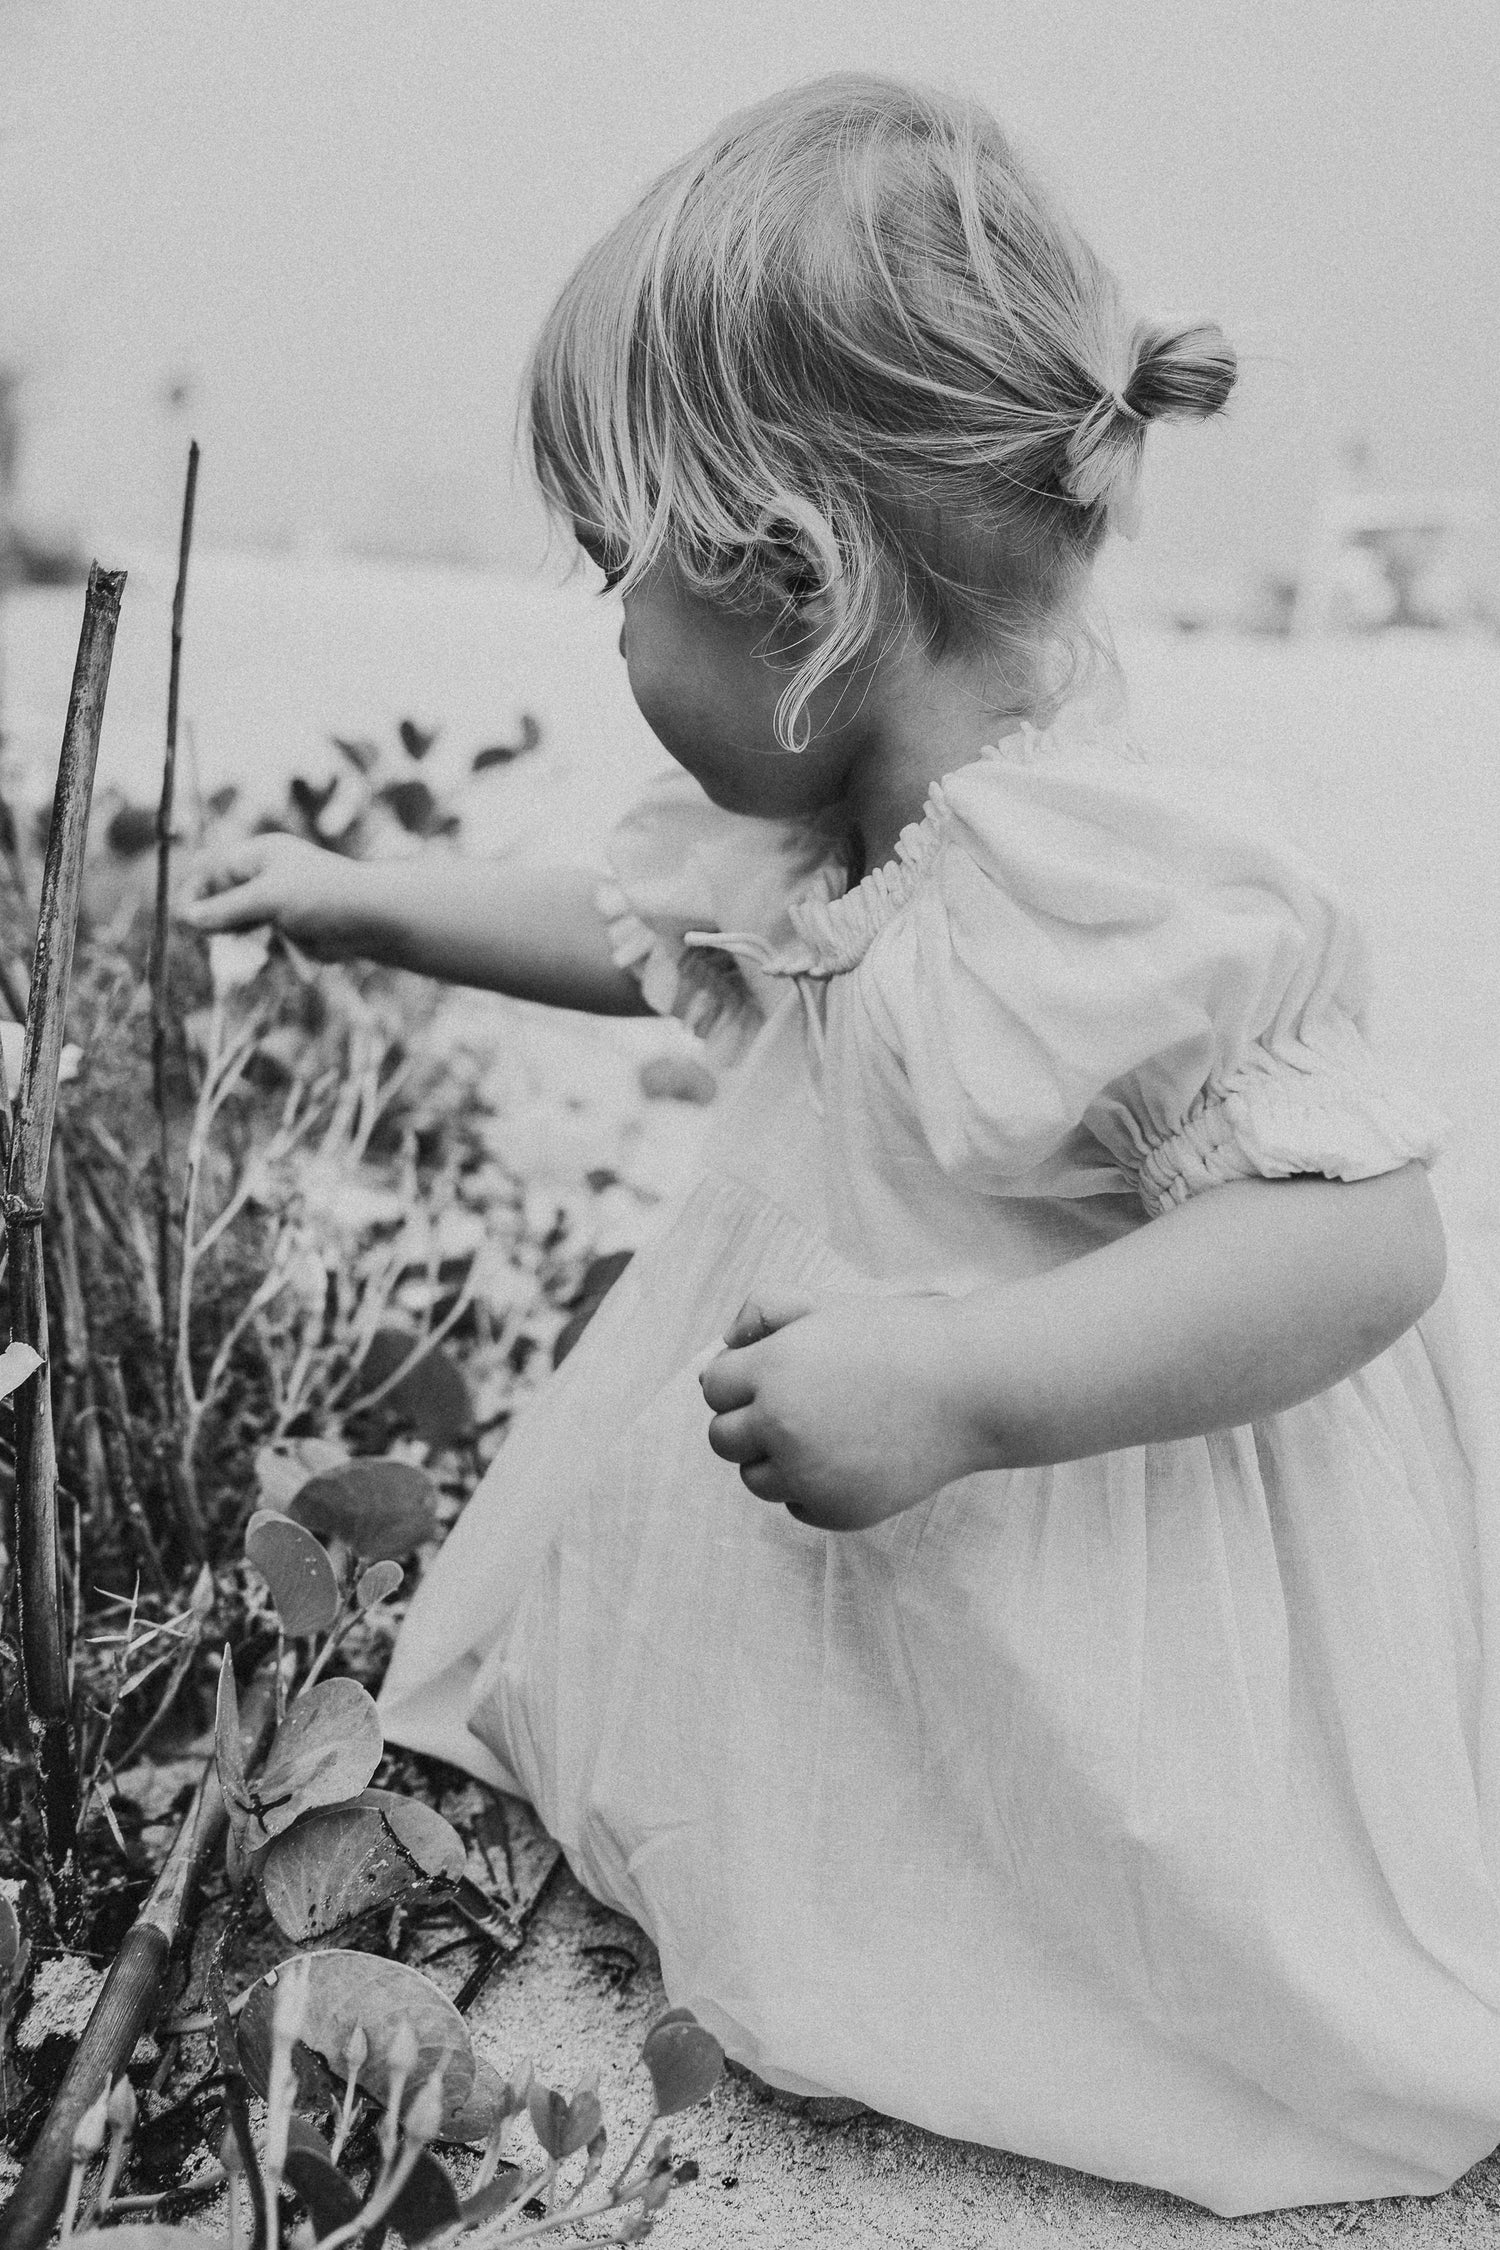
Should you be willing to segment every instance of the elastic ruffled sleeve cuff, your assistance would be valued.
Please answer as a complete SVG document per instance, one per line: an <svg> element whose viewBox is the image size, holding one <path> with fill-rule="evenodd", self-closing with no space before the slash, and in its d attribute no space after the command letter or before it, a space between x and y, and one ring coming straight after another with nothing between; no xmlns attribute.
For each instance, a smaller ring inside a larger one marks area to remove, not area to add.
<svg viewBox="0 0 1500 2250"><path fill-rule="evenodd" d="M1416 1161L1431 1165L1446 1138L1446 1121L1435 1111L1381 1079L1351 1025L1349 1055L1322 1056L1308 1049L1303 1060L1289 1061L1262 1049L1202 1096L1176 1131L1142 1153L1138 1178L1142 1202L1153 1216L1211 1187L1250 1177L1278 1179L1307 1173L1344 1181L1373 1177Z"/></svg>
<svg viewBox="0 0 1500 2250"><path fill-rule="evenodd" d="M681 940L650 926L636 912L626 893L616 881L605 879L596 893L596 906L606 924L612 957L617 965L635 978L649 1007L659 1015L674 1017L704 1042L710 1061L723 1068L740 1058L762 1021L731 958L686 945Z"/></svg>

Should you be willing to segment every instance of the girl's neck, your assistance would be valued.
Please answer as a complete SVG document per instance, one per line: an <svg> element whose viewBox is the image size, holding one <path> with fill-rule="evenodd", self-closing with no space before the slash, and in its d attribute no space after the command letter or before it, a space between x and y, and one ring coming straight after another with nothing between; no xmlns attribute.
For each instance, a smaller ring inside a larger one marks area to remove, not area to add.
<svg viewBox="0 0 1500 2250"><path fill-rule="evenodd" d="M990 668L931 658L924 651L908 650L883 662L872 680L857 722L862 744L850 767L843 803L867 872L893 857L902 830L921 817L932 783L974 761L985 747L1016 730L1031 714L1031 703L1007 694Z"/></svg>

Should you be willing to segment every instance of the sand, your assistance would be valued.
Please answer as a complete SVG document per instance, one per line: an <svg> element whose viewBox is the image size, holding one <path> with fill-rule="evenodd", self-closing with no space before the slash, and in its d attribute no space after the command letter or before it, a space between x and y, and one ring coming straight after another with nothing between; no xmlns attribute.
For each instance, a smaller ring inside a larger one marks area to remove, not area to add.
<svg viewBox="0 0 1500 2250"><path fill-rule="evenodd" d="M822 2250L1057 2250L1228 2250L1357 2240L1369 2250L1474 2250L1500 2241L1500 2153L1480 2165L1444 2197L1318 2207L1224 2221L1176 2198L949 2140L870 2114L832 2122L740 2075L726 2078L706 2106L675 2121L674 2152L700 2164L701 2178L672 2198L658 2235L664 2250L787 2250L806 2244ZM524 1954L487 1993L472 2017L477 2045L504 2071L529 2053L544 2080L567 2089L594 2063L611 2140L629 2146L645 2117L646 2076L636 2060L644 2031L665 2002L652 1950L632 1925L591 1901L563 1870L549 1884Z"/></svg>

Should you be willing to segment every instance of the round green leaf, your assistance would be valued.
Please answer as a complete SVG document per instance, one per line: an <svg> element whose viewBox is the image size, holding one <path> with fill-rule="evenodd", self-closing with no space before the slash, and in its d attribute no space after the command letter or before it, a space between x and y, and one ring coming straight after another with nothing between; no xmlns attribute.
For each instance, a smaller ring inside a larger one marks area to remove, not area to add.
<svg viewBox="0 0 1500 2250"><path fill-rule="evenodd" d="M355 1681L339 1678L318 1683L295 1699L277 1732L264 1767L246 1789L250 1807L249 1838L252 1846L284 1832L306 1811L354 1799L369 1782L383 1751L383 1734L373 1699Z"/></svg>
<svg viewBox="0 0 1500 2250"><path fill-rule="evenodd" d="M464 2104L446 2115L438 2137L446 2143L473 2145L485 2143L500 2124L522 2106L513 2088L483 2056L475 2056L475 2079Z"/></svg>
<svg viewBox="0 0 1500 2250"><path fill-rule="evenodd" d="M390 2056L393 2042L404 2025L416 2044L416 2059L405 2080L407 2099L436 2071L440 2071L446 2110L460 2116L474 2088L475 2062L467 2028L457 2010L430 1979L404 1964L353 1950L328 1949L297 1957L308 1963L307 2002L300 2043L322 2059L335 2099L347 2076L346 2054L356 2030L363 2031L367 2047L357 2073L359 2083L382 2107L388 2100L391 2082ZM253 1986L238 2023L238 2043L247 2078L263 2096L268 2081L275 1993L275 1969Z"/></svg>
<svg viewBox="0 0 1500 2250"><path fill-rule="evenodd" d="M451 1824L424 1801L384 1789L366 1788L358 1800L360 1807L375 1811L389 1824L399 1844L428 1880L456 1881L463 1873L466 1857L464 1844Z"/></svg>
<svg viewBox="0 0 1500 2250"><path fill-rule="evenodd" d="M389 2211L389 2224L412 2249L457 2223L463 2215L456 2189L446 2169L424 2148Z"/></svg>
<svg viewBox="0 0 1500 2250"><path fill-rule="evenodd" d="M339 1588L327 1552L309 1530L284 1513L258 1511L251 1517L245 1536L245 1556L268 1582L284 1632L293 1639L329 1631L339 1614Z"/></svg>
<svg viewBox="0 0 1500 2250"><path fill-rule="evenodd" d="M0 1400L8 1396L42 1366L42 1356L30 1345L20 1341L13 1341L0 1352Z"/></svg>
<svg viewBox="0 0 1500 2250"><path fill-rule="evenodd" d="M340 1804L308 1815L272 1842L261 1877L267 1906L282 1933L299 1944L321 1937L377 1906L403 1895L425 1880L456 1880L464 1868L465 1854L461 1838L442 1817L425 1804L384 1791L366 1790L355 1804Z"/></svg>
<svg viewBox="0 0 1500 2250"><path fill-rule="evenodd" d="M289 2121L288 2144L283 2170L286 2183L307 2209L318 2241L353 2219L361 2207L362 2199L350 2181L334 2165L329 2147L305 2120L295 2116Z"/></svg>
<svg viewBox="0 0 1500 2250"><path fill-rule="evenodd" d="M361 1556L373 1560L399 1560L436 1535L435 1487L423 1471L407 1463L381 1460L357 1460L311 1478L298 1492L289 1510L292 1519L322 1537L337 1536Z"/></svg>
<svg viewBox="0 0 1500 2250"><path fill-rule="evenodd" d="M596 2095L590 2087L582 2086L569 2098L534 2081L528 2095L527 2107L534 2132L545 2153L554 2160L561 2161L586 2146L602 2126L602 2112Z"/></svg>
<svg viewBox="0 0 1500 2250"><path fill-rule="evenodd" d="M374 1562L361 1574L355 1589L356 1603L361 1611L368 1611L394 1595L402 1586L404 1574L401 1564L391 1560Z"/></svg>
<svg viewBox="0 0 1500 2250"><path fill-rule="evenodd" d="M24 1964L23 1940L19 1920L11 1900L0 1893L0 1990L16 1979L18 1971Z"/></svg>
<svg viewBox="0 0 1500 2250"><path fill-rule="evenodd" d="M366 1912L408 1892L418 1879L377 1815L352 1805L339 1805L309 1815L273 1841L266 1858L262 1880L266 1904L278 1928L293 1942L303 1944L331 1933Z"/></svg>
<svg viewBox="0 0 1500 2250"><path fill-rule="evenodd" d="M725 2062L719 2042L686 2011L674 2010L651 2025L640 2053L652 2079L657 2115L668 2116L691 2107L705 2099L720 2078Z"/></svg>
<svg viewBox="0 0 1500 2250"><path fill-rule="evenodd" d="M528 2176L519 2165L502 2159L488 2184L464 2200L461 2209L468 2225L476 2226L500 2214L520 2197Z"/></svg>
<svg viewBox="0 0 1500 2250"><path fill-rule="evenodd" d="M385 1393L382 1401L409 1422L418 1436L433 1445L450 1445L462 1439L473 1426L474 1412L467 1381L456 1361L440 1344L429 1348ZM420 1339L409 1330L396 1327L377 1329L355 1382L360 1397L388 1382L408 1362Z"/></svg>
<svg viewBox="0 0 1500 2250"><path fill-rule="evenodd" d="M262 1507L285 1512L310 1477L342 1466L349 1458L347 1448L336 1442L314 1438L305 1438L260 1448L254 1460Z"/></svg>

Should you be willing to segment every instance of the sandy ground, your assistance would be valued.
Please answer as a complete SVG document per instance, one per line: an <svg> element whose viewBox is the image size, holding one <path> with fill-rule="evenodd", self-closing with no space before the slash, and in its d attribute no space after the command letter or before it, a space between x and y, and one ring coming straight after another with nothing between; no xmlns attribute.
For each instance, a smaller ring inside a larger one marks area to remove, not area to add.
<svg viewBox="0 0 1500 2250"><path fill-rule="evenodd" d="M1500 647L1413 636L1303 645L1124 635L1136 733L1164 755L1239 769L1288 831L1340 876L1371 930L1381 984L1377 1027L1400 1068L1451 1114L1455 1133L1438 1182L1451 1225L1493 1266L1500 1248L1500 918ZM194 572L184 704L205 789L252 773L266 793L324 762L328 729L388 731L399 715L448 723L443 753L497 738L528 703L548 722L545 749L475 797L469 833L477 845L539 857L595 851L610 821L660 759L628 702L608 610L583 596L474 577L328 566L305 568L205 555ZM1500 2245L1500 2156L1442 2197L1219 2220L1169 2198L942 2140L866 2114L834 2123L736 2077L677 2136L704 2174L669 2210L661 2239L688 2245L1030 2246L1288 2245L1357 2236L1371 2245ZM559 1874L546 1892L528 1947L475 2012L477 2039L502 2069L529 2051L553 2083L569 2084L594 2061L616 2140L641 2114L640 2035L664 1998L646 1941ZM153 793L164 695L170 567L135 557L111 691L101 783L142 801ZM74 591L18 599L4 621L6 725L17 754L55 758L80 608Z"/></svg>
<svg viewBox="0 0 1500 2250"><path fill-rule="evenodd" d="M1065 2244L1084 2250L1223 2250L1357 2241L1373 2250L1474 2250L1500 2242L1500 2153L1479 2166L1443 2198L1318 2207L1226 2221L1165 2195L940 2138L865 2112L834 2122L742 2075L725 2079L707 2106L676 2121L674 2151L699 2161L702 2177L674 2197L661 2224L662 2250L786 2250L814 2243L824 2250L1033 2250ZM566 2087L595 2062L611 2140L628 2145L644 2120L646 2079L636 2060L643 2032L665 2002L652 1951L632 1925L598 1906L561 1870L545 1894L525 1953L489 1991L473 2017L476 2042L502 2070L529 2053L547 2082ZM631 1958L642 1964L619 1989L618 1975Z"/></svg>

